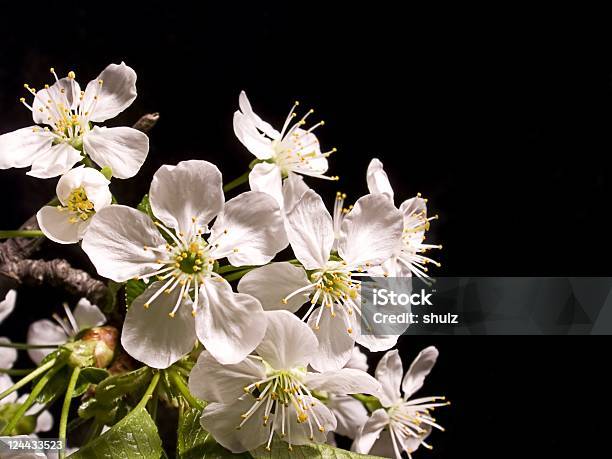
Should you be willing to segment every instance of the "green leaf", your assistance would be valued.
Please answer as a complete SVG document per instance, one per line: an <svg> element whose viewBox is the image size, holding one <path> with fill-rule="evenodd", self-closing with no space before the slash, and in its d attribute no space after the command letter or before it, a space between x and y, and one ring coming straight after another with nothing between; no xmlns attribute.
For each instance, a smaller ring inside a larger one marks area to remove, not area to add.
<svg viewBox="0 0 612 459"><path fill-rule="evenodd" d="M116 399L128 393L137 391L141 387L148 383L153 375L148 367L142 367L131 372L119 375L108 377L97 386L95 398L104 404L110 404Z"/></svg>
<svg viewBox="0 0 612 459"><path fill-rule="evenodd" d="M247 459L251 457L248 453L238 454L234 454L224 448L215 441L211 434L202 429L199 420L203 411L196 408L185 409L179 421L179 426L177 446L177 459L201 459L226 458L240 458Z"/></svg>
<svg viewBox="0 0 612 459"><path fill-rule="evenodd" d="M135 299L139 296L146 290L147 284L141 280L130 279L126 282L125 287L125 294L126 306L129 307Z"/></svg>
<svg viewBox="0 0 612 459"><path fill-rule="evenodd" d="M293 444L291 452L289 449L289 445L275 436L271 445L271 450L267 451L263 446L251 452L252 457L256 459L290 459L294 458L311 459L382 459L377 456L365 455L337 448L324 444L314 444L298 446Z"/></svg>
<svg viewBox="0 0 612 459"><path fill-rule="evenodd" d="M154 218L154 217L150 203L148 194L145 194L142 199L140 203L137 205L137 209L142 212L148 215L152 218Z"/></svg>
<svg viewBox="0 0 612 459"><path fill-rule="evenodd" d="M81 370L80 377L92 384L99 384L104 380L109 377L109 372L105 369L94 367L86 367Z"/></svg>
<svg viewBox="0 0 612 459"><path fill-rule="evenodd" d="M140 408L133 411L105 433L76 452L68 457L75 459L111 459L115 458L130 459L159 459L163 453L162 444L155 423L144 408Z"/></svg>
<svg viewBox="0 0 612 459"><path fill-rule="evenodd" d="M60 397L65 393L68 383L70 377L70 373L67 367L65 367L58 371L45 386L38 396L36 400L37 403L45 405L50 403Z"/></svg>

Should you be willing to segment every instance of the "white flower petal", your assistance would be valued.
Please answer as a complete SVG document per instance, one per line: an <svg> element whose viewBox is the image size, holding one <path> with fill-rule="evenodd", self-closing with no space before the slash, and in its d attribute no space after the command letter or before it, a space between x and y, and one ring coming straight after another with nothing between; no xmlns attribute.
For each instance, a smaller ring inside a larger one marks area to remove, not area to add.
<svg viewBox="0 0 612 459"><path fill-rule="evenodd" d="M36 420L35 433L42 432L46 432L50 431L53 427L54 420L52 414L48 410L44 410L43 412L39 414Z"/></svg>
<svg viewBox="0 0 612 459"><path fill-rule="evenodd" d="M242 144L254 155L259 159L262 160L270 159L274 153L274 149L272 145L272 140L266 137L258 131L252 120L240 112L236 111L233 118L233 126L235 134Z"/></svg>
<svg viewBox="0 0 612 459"><path fill-rule="evenodd" d="M53 135L35 126L31 126L1 135L0 136L0 169L19 168L30 166L41 156L49 154L52 146L53 139Z"/></svg>
<svg viewBox="0 0 612 459"><path fill-rule="evenodd" d="M196 326L197 336L214 358L223 364L234 364L241 361L257 347L266 332L264 313L259 301L249 295L233 292L230 285L224 280L206 280L200 288L200 300L201 304L196 315Z"/></svg>
<svg viewBox="0 0 612 459"><path fill-rule="evenodd" d="M45 153L36 157L29 172L27 172L27 175L39 178L52 178L67 172L78 162L82 159L82 153L67 143L63 142L53 146Z"/></svg>
<svg viewBox="0 0 612 459"><path fill-rule="evenodd" d="M17 295L17 291L11 288L6 294L4 298L0 303L0 325L6 318L6 317L10 315L14 309L16 303Z"/></svg>
<svg viewBox="0 0 612 459"><path fill-rule="evenodd" d="M276 139L280 137L280 133L275 129L268 123L264 121L256 114L254 112L245 92L246 91L241 91L239 98L239 106L242 113L252 121L257 128L269 137L273 139Z"/></svg>
<svg viewBox="0 0 612 459"><path fill-rule="evenodd" d="M356 437L351 448L352 451L364 454L369 453L377 439L378 439L383 429L388 425L390 420L386 410L381 408L373 412L370 417Z"/></svg>
<svg viewBox="0 0 612 459"><path fill-rule="evenodd" d="M269 264L253 270L243 276L238 285L238 292L245 293L251 295L258 299L265 311L285 309L295 313L308 300L311 290L295 295L287 300L286 305L282 300L293 292L310 284L310 283L303 268L295 266L288 262L278 262Z"/></svg>
<svg viewBox="0 0 612 459"><path fill-rule="evenodd" d="M0 372L0 393L10 388L14 383L9 375ZM0 408L4 404L9 403L13 403L17 400L18 396L16 391L0 400Z"/></svg>
<svg viewBox="0 0 612 459"><path fill-rule="evenodd" d="M378 438L374 443L370 450L369 454L374 455L377 457L385 457L398 459L402 459L402 457L398 458L395 452L393 445L393 441L390 435L389 429L386 429L380 434ZM402 448L400 446L401 442L398 440L398 448Z"/></svg>
<svg viewBox="0 0 612 459"><path fill-rule="evenodd" d="M326 391L336 395L346 395L359 393L363 393L373 395L377 395L381 388L381 384L375 379L367 373L363 371L349 368L344 368L334 371L328 371L321 373L307 373L305 380L306 386L311 390Z"/></svg>
<svg viewBox="0 0 612 459"><path fill-rule="evenodd" d="M167 368L193 349L196 342L195 325L195 320L192 315L192 301L188 298L181 299L181 304L174 317L168 317L178 300L181 289L177 287L169 294L164 293L160 296L147 308L143 306L158 290L164 286L164 282L155 282L147 288L145 292L135 299L129 308L124 321L121 339L122 345L129 355L151 367L162 369Z"/></svg>
<svg viewBox="0 0 612 459"><path fill-rule="evenodd" d="M403 374L403 368L401 359L397 350L393 350L386 353L379 362L375 371L376 378L381 384L381 392L379 399L384 407L390 407L401 397L400 390L400 385Z"/></svg>
<svg viewBox="0 0 612 459"><path fill-rule="evenodd" d="M284 212L286 213L291 211L303 196L305 192L311 189L306 185L302 176L294 173L289 173L287 178L283 181L282 191L284 206Z"/></svg>
<svg viewBox="0 0 612 459"><path fill-rule="evenodd" d="M252 191L243 193L227 202L213 225L209 241L211 245L216 246L211 252L211 256L218 259L225 256L233 266L252 265L263 265L273 259L276 254L287 246L287 241L280 209L276 201L266 193Z"/></svg>
<svg viewBox="0 0 612 459"><path fill-rule="evenodd" d="M149 149L149 140L147 135L140 131L129 127L118 127L110 128L94 126L94 128L84 136L83 141L85 151L100 167L109 167L112 171L113 176L120 179L130 178L137 174L147 157Z"/></svg>
<svg viewBox="0 0 612 459"><path fill-rule="evenodd" d="M199 398L210 402L231 403L245 394L243 388L266 377L265 365L259 360L247 358L237 364L221 365L208 351L204 351L200 355L189 376L189 388L191 393Z"/></svg>
<svg viewBox="0 0 612 459"><path fill-rule="evenodd" d="M399 335L382 335L362 334L360 331L361 325L361 321L358 319L357 324L358 333L356 335L356 342L361 345L365 347L370 351L375 352L386 351L393 347L398 342Z"/></svg>
<svg viewBox="0 0 612 459"><path fill-rule="evenodd" d="M351 356L349 360L345 366L347 368L351 368L361 370L367 372L369 368L368 364L367 355L361 351L358 346L354 346Z"/></svg>
<svg viewBox="0 0 612 459"><path fill-rule="evenodd" d="M74 78L65 77L55 82L48 88L44 88L36 92L32 106L32 118L36 124L45 124L52 126L55 120L61 119L64 114L59 111L65 109L76 110L79 105L81 94L81 88Z"/></svg>
<svg viewBox="0 0 612 459"><path fill-rule="evenodd" d="M41 230L47 238L57 243L64 244L72 244L80 241L90 223L89 219L88 221L79 220L73 224L69 219L74 215L65 208L60 208L53 206L45 206L38 211L36 215L38 224Z"/></svg>
<svg viewBox="0 0 612 459"><path fill-rule="evenodd" d="M265 313L265 318L267 322L267 329L264 338L255 351L276 370L290 369L295 367L306 366L317 349L317 339L311 329L294 315L287 311L270 311Z"/></svg>
<svg viewBox="0 0 612 459"><path fill-rule="evenodd" d="M33 345L57 345L64 344L68 341L68 336L62 327L51 321L46 319L36 321L29 326L27 336L27 343ZM51 348L35 349L29 349L28 354L34 363L38 364L49 354L55 350L54 348L50 347Z"/></svg>
<svg viewBox="0 0 612 459"><path fill-rule="evenodd" d="M7 347L0 347L0 368L8 369L12 368L14 363L17 359L18 355L16 349ZM7 344L11 343L11 340L5 337L0 337L0 343Z"/></svg>
<svg viewBox="0 0 612 459"><path fill-rule="evenodd" d="M350 396L333 396L328 399L327 405L334 415L337 421L335 432L341 435L351 438L355 438L362 426L366 423L369 418L367 410L361 402Z"/></svg>
<svg viewBox="0 0 612 459"><path fill-rule="evenodd" d="M334 235L332 219L320 196L312 190L307 190L291 211L287 213L287 235L296 257L306 269L314 269L321 268L327 263L334 240Z"/></svg>
<svg viewBox="0 0 612 459"><path fill-rule="evenodd" d="M319 343L318 350L314 354L310 363L312 367L321 372L338 370L344 367L349 360L351 356L355 342L355 314L348 316L351 321L352 334L348 333L346 325L340 314L345 314L342 312L333 317L328 309L323 310L319 323L319 329L316 329L316 322L320 312L321 306L312 312L308 320L308 325L314 329Z"/></svg>
<svg viewBox="0 0 612 459"><path fill-rule="evenodd" d="M48 88L44 88L36 92L32 106L32 113L34 122L40 124L53 125L54 120L61 119L63 114L60 111L60 105L62 109L76 110L80 102L80 86L74 78L65 77L60 79ZM48 120L50 116L53 120Z"/></svg>
<svg viewBox="0 0 612 459"><path fill-rule="evenodd" d="M86 88L82 104L84 113L88 112L89 119L94 122L102 122L116 116L130 106L137 96L136 85L137 76L134 70L123 62L120 64L110 64L100 73L98 77L90 82ZM97 94L98 100L93 100ZM101 79L102 85L98 84Z"/></svg>
<svg viewBox="0 0 612 459"><path fill-rule="evenodd" d="M200 422L205 431L210 432L216 441L224 447L234 453L239 453L255 449L266 442L270 434L271 422L264 426L260 416L256 414L251 417L240 429L237 429L242 420L241 415L248 411L255 402L253 398L249 396L244 397L231 404L209 403L204 410Z"/></svg>
<svg viewBox="0 0 612 459"><path fill-rule="evenodd" d="M319 400L315 398L307 396L296 396L302 403L308 406L308 410L303 412L310 418L304 422L298 422L298 414L293 403L288 405L286 414L287 418L286 423L290 423L289 427L285 426L285 433L289 434L283 439L290 442L295 445L302 445L309 444L313 442L322 443L326 442L327 433L336 430L337 422L335 417L331 411ZM282 431L281 423L279 421L276 428L277 434L281 435ZM323 428L323 431L319 430L319 426Z"/></svg>
<svg viewBox="0 0 612 459"><path fill-rule="evenodd" d="M163 249L166 243L149 217L142 212L125 206L113 205L103 209L92 217L90 226L83 240L82 247L87 254L101 276L111 279L117 282L123 282L140 275L154 271L163 265L155 263L159 256L152 250L144 248L149 247Z"/></svg>
<svg viewBox="0 0 612 459"><path fill-rule="evenodd" d="M367 170L367 182L370 193L375 194L384 194L392 203L394 198L394 194L387 175L383 168L382 162L376 158L373 158L370 163Z"/></svg>
<svg viewBox="0 0 612 459"><path fill-rule="evenodd" d="M81 298L76 307L73 314L80 331L83 330L103 325L106 321L106 317L98 307L90 303L90 301L85 298Z"/></svg>
<svg viewBox="0 0 612 459"><path fill-rule="evenodd" d="M185 234L184 239L191 240L197 229L205 227L223 209L224 197L222 189L222 176L217 167L210 162L198 160L180 161L176 166L166 165L160 167L155 174L150 189L150 202L154 215L166 225Z"/></svg>
<svg viewBox="0 0 612 459"><path fill-rule="evenodd" d="M404 393L404 399L407 399L420 389L423 385L425 379L432 369L436 362L439 352L433 345L420 352L411 365L402 382L402 390Z"/></svg>
<svg viewBox="0 0 612 459"><path fill-rule="evenodd" d="M255 165L249 174L249 183L251 191L258 191L266 193L273 197L277 202L280 208L283 209L284 204L283 199L283 192L282 175L280 169L276 164L263 162Z"/></svg>
<svg viewBox="0 0 612 459"><path fill-rule="evenodd" d="M404 218L407 218L414 214L418 214L422 213L425 217L427 214L427 209L426 200L422 198L417 196L406 200L400 205L400 210L404 216Z"/></svg>
<svg viewBox="0 0 612 459"><path fill-rule="evenodd" d="M361 198L355 203L354 207L344 219L342 224L338 247L339 255L350 265L380 264L391 257L401 241L403 229L403 220L400 212L383 194L370 194Z"/></svg>

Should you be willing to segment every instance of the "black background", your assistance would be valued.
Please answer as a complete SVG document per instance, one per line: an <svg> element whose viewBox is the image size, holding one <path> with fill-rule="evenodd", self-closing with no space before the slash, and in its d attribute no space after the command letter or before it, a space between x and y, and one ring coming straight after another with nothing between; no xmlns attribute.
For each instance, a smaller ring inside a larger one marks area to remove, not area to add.
<svg viewBox="0 0 612 459"><path fill-rule="evenodd" d="M151 176L160 165L197 157L217 163L227 181L242 173L253 157L235 138L230 124L240 90L245 88L257 113L274 124L282 123L294 98L316 110L313 119L324 119L327 125L317 131L323 147L337 147L329 173L342 177L339 183L308 180L331 203L337 188L354 200L366 192L365 173L370 158L377 155L384 163L395 190L397 204L418 192L429 198L430 211L441 215L430 231L430 241L445 244L439 257L442 275L610 275L609 200L612 193L607 159L612 148L612 39L604 12L518 7L444 7L440 4L403 10L382 2L372 5L317 3L234 2L230 5L174 2L114 3L5 5L0 20L0 134L29 124L29 112L18 103L24 81L37 88L53 80L47 69L52 66L62 75L73 69L83 85L110 63L124 60L138 72L138 100L110 125L129 125L145 112L159 111L162 119L151 134L151 154L137 179L113 182L113 191L122 203L135 204L147 190ZM408 337L400 345L405 365L426 345L436 344L442 355L423 392L447 395L454 403L437 416L448 432L433 435L434 452L419 451L415 457L540 457L576 453L584 457L606 439L597 434L598 414L605 413L609 341L602 338L536 337ZM26 177L23 170L0 171L1 229L15 228L54 194L55 181ZM24 318L44 317L66 297L59 291L20 291L19 311L6 321L1 333L24 340ZM44 257L62 256L85 268L88 263L77 250L50 245Z"/></svg>

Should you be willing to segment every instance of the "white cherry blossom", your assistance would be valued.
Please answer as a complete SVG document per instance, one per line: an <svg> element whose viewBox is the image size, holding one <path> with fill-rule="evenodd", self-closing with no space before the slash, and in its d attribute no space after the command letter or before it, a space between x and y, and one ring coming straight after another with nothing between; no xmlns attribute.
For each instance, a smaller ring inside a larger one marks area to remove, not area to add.
<svg viewBox="0 0 612 459"><path fill-rule="evenodd" d="M400 277L416 276L426 278L428 269L426 265L430 263L440 267L439 263L424 254L431 249L442 249L441 245L424 244L426 232L429 228L431 220L438 219L437 215L432 217L427 217L427 200L418 195L405 201L398 207L403 216L403 234L392 257L382 265L382 269L391 276ZM367 182L370 193L382 193L393 203L394 194L382 163L375 157L369 164L367 172Z"/></svg>
<svg viewBox="0 0 612 459"><path fill-rule="evenodd" d="M101 275L121 283L130 279L155 280L129 307L122 332L122 344L130 355L152 367L166 368L192 350L197 337L221 363L234 363L240 361L258 345L266 331L260 302L248 295L234 293L230 285L214 270L216 261L226 258L234 266L267 264L287 243L279 206L271 196L260 192L246 192L224 203L221 172L210 162L193 160L182 162L175 166L163 166L156 172L151 185L149 197L155 221L142 212L125 206L115 205L103 209L94 216L82 246ZM207 226L216 217L212 229Z"/></svg>
<svg viewBox="0 0 612 459"><path fill-rule="evenodd" d="M239 98L239 110L235 112L233 122L235 134L247 149L256 156L259 161L253 168L249 175L250 190L266 192L276 198L282 209L286 198L282 180L298 174L337 181L338 177L325 175L328 168L327 157L337 150L335 148L327 152L321 152L319 142L313 131L325 123L321 121L308 129L304 129L307 117L312 114L313 110L308 111L303 117L294 122L296 115L295 110L300 103L295 102L280 132L264 121L253 111L245 92L241 91Z"/></svg>
<svg viewBox="0 0 612 459"><path fill-rule="evenodd" d="M136 174L147 157L149 146L148 137L143 133L130 127L102 127L92 124L103 122L116 116L130 106L136 97L136 74L132 68L123 63L110 65L82 91L72 71L67 77L59 79L54 70L50 69L57 82L38 91L26 84L25 88L35 97L31 105L22 97L21 102L31 111L35 125L17 130L0 136L0 169L31 167L28 175L40 178L49 178L64 174L86 155L101 167L109 167L116 178L129 178Z"/></svg>
<svg viewBox="0 0 612 459"><path fill-rule="evenodd" d="M355 341L374 351L387 350L397 342L397 336L374 336L360 333L360 284L359 277L367 275L365 271L380 265L393 254L402 231L402 215L383 194L370 194L359 199L352 210L344 217L339 234L335 233L332 218L319 195L309 189L287 215L287 225L288 237L293 250L303 269L290 263L274 263L265 267L256 269L245 275L239 284L238 291L252 295L259 299L266 310L280 309L283 305L292 312L297 311L306 301L310 300L309 309L303 317L316 332L319 343L319 351L310 363L319 371L343 368L351 356ZM336 243L337 251L332 252L332 248ZM277 282L270 282L271 275Z"/></svg>
<svg viewBox="0 0 612 459"><path fill-rule="evenodd" d="M57 184L56 193L61 205L55 206L46 206L39 210L37 217L38 224L46 237L58 243L65 244L76 243L82 239L91 221L91 217L98 211L112 203L112 195L109 189L110 181L98 171L92 168L81 166L71 170L61 177Z"/></svg>
<svg viewBox="0 0 612 459"><path fill-rule="evenodd" d="M402 451L410 456L421 445L427 448L432 448L424 441L434 428L444 430L430 414L434 408L448 405L444 397L436 396L410 399L422 387L425 379L433 367L438 356L438 350L432 346L420 351L402 380L403 370L401 359L397 350L387 352L380 361L375 372L376 378L381 384L382 390L378 397L382 407L374 411L355 439L352 447L353 451L400 459ZM403 395L400 392L400 384Z"/></svg>
<svg viewBox="0 0 612 459"><path fill-rule="evenodd" d="M363 371L347 368L329 372L317 373L308 370L308 365L317 348L317 339L311 329L288 311L273 311L265 313L267 322L266 333L256 350L256 355L250 355L242 361L232 365L221 365L206 351L201 354L189 377L189 388L194 395L209 402L202 415L201 424L222 445L235 453L251 450L265 443L268 449L274 433L291 446L325 441L328 432L337 429L336 417L321 401L314 396L314 392L332 392L339 395L358 393L378 394L380 388L376 380Z"/></svg>

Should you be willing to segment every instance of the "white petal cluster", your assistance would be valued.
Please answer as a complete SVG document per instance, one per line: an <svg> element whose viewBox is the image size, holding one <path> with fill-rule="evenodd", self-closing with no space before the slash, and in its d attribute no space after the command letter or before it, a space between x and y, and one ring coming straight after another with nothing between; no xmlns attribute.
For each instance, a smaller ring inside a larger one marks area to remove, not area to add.
<svg viewBox="0 0 612 459"><path fill-rule="evenodd" d="M402 363L397 350L387 352L380 361L375 371L376 379L381 383L381 392L378 397L383 407L375 410L364 424L355 438L352 449L357 452L366 453L400 459L404 451L410 456L420 446L431 448L425 441L434 428L444 430L431 415L432 410L438 407L448 405L444 397L435 396L410 399L412 395L422 388L425 379L432 369L438 357L438 350L433 346L425 349L419 353L402 379L403 371Z"/></svg>
<svg viewBox="0 0 612 459"><path fill-rule="evenodd" d="M314 132L324 121L305 127L312 110L299 117L297 101L279 131L255 113L244 91L232 123L238 140L255 156L246 174L224 186L221 171L209 161L190 160L160 167L153 176L146 199L137 209L117 203L111 192L111 180L134 177L148 155L149 137L133 128L97 126L124 111L136 98L136 72L123 63L110 65L82 91L72 72L60 80L52 69L56 82L38 91L26 85L34 100L22 103L32 111L34 126L0 135L0 169L30 167L29 175L40 178L60 177L56 188L57 199L37 212L38 225L48 239L61 244L80 244L100 276L138 291L110 323L121 330L121 348L137 361L156 370L150 374L185 376L179 391L187 404L198 398L207 402L201 417L201 425L222 446L235 453L271 446L276 436L292 447L312 443L335 443L335 434L353 439L354 451L398 457L415 451L438 425L430 411L445 404L442 397L410 398L420 389L439 355L434 346L421 351L402 380L403 370L394 335L380 336L361 333L361 287L364 277L427 277L427 264L440 265L426 254L438 246L424 242L432 217L427 216L426 200L417 195L396 207L392 186L380 160L372 159L365 176L369 192L345 208L346 194L338 192L331 213L322 197L306 183L313 178L338 180L328 174L328 157L336 150L323 151ZM30 358L39 365L57 345L67 351L88 329L106 324L107 316L84 298L73 311L64 306L66 316L31 323L27 337ZM376 367L375 378L368 374L368 358L357 345L373 352L387 351ZM9 370L18 356L14 348L0 347L0 368ZM0 305L0 322L13 310L16 292L10 291ZM0 392L12 385L9 375L0 372ZM251 190L226 196L227 192L247 181ZM162 397L173 399L172 378L168 377ZM1 402L16 402L15 392Z"/></svg>
<svg viewBox="0 0 612 459"><path fill-rule="evenodd" d="M23 97L22 102L32 113L34 126L23 128L0 136L0 169L31 167L28 175L40 178L51 178L67 172L86 155L101 167L109 167L116 178L129 178L136 174L145 160L149 149L148 137L140 131L126 127L107 128L93 125L113 118L130 106L136 97L136 72L124 63L111 64L95 79L89 82L83 92L75 77L74 72L70 72L66 77L59 79L52 68L51 72L57 81L52 85L46 85L38 91L26 84L25 88L35 97L30 106Z"/></svg>
<svg viewBox="0 0 612 459"><path fill-rule="evenodd" d="M197 338L221 363L237 363L258 346L265 332L263 309L259 301L251 296L233 292L229 283L214 270L216 263L224 258L233 266L260 265L268 263L287 243L279 205L269 194L254 191L246 192L226 202L223 194L221 172L210 162L193 160L180 163L176 166L162 166L154 175L149 197L155 220L137 210L118 204L97 212L81 245L102 276L121 282L134 278L152 281L145 291L129 308L122 331L122 345L134 357L154 368L166 368L191 351Z"/></svg>

